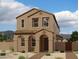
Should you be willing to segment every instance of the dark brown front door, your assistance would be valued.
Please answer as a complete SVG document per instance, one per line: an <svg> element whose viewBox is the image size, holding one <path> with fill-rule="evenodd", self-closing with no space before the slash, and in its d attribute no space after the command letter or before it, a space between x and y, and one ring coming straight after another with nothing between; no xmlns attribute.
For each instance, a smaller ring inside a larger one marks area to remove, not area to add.
<svg viewBox="0 0 79 59"><path fill-rule="evenodd" d="M72 51L72 42L66 42L65 45L65 50L68 51Z"/></svg>
<svg viewBox="0 0 79 59"><path fill-rule="evenodd" d="M40 40L40 52L47 52L48 50L48 38L46 37L42 37Z"/></svg>
<svg viewBox="0 0 79 59"><path fill-rule="evenodd" d="M48 51L48 38L45 38L44 41L44 51Z"/></svg>

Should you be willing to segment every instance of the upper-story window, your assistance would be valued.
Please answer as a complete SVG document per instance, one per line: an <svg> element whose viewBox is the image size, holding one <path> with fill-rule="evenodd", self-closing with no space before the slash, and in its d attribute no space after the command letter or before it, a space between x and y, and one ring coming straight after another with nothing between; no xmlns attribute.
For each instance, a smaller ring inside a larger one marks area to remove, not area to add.
<svg viewBox="0 0 79 59"><path fill-rule="evenodd" d="M32 18L32 27L38 27L38 18Z"/></svg>
<svg viewBox="0 0 79 59"><path fill-rule="evenodd" d="M49 17L43 17L42 20L42 26L48 26L48 21Z"/></svg>
<svg viewBox="0 0 79 59"><path fill-rule="evenodd" d="M21 20L22 25L20 26L24 27L24 20Z"/></svg>

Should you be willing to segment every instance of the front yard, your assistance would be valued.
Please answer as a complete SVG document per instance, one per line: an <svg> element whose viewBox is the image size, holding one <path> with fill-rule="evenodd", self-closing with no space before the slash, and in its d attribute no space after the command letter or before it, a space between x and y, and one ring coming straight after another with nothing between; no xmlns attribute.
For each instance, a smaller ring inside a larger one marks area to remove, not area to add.
<svg viewBox="0 0 79 59"><path fill-rule="evenodd" d="M21 56L23 56L28 59L29 58L36 54L37 53L29 53L31 52L27 53L15 52L6 52L6 55L2 56L0 56L0 59L17 59ZM1 52L0 51L0 53L1 53Z"/></svg>
<svg viewBox="0 0 79 59"><path fill-rule="evenodd" d="M33 56L39 53L28 52L28 53L15 52L8 51L4 52L7 54L6 55L2 55L2 57L0 53L0 59L17 59L21 56L23 56L27 59L28 59ZM52 53L45 53L43 57L40 59L66 59L66 52L61 53L59 52L56 52ZM76 52L72 52L75 53L76 56L78 56L78 53ZM1 50L0 52L1 54Z"/></svg>
<svg viewBox="0 0 79 59"><path fill-rule="evenodd" d="M45 55L40 59L66 59L66 57L65 53L56 52L54 53L50 53L50 56Z"/></svg>

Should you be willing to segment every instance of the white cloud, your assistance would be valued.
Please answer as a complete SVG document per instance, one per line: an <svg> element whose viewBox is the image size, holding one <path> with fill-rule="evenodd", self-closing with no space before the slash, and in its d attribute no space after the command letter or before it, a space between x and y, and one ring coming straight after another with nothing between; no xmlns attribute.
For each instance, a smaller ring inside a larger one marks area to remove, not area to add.
<svg viewBox="0 0 79 59"><path fill-rule="evenodd" d="M67 31L68 29L68 33L70 30L70 32L76 30L77 30L78 24L78 13L77 15L78 11L73 12L67 11L63 11L55 13L56 18L60 27L61 31L61 34L64 30Z"/></svg>
<svg viewBox="0 0 79 59"><path fill-rule="evenodd" d="M16 24L15 21L16 23L16 19L15 19L17 15L21 14L21 13L26 11L32 8L31 6L26 6L23 4L15 0L0 0L0 25L1 23L5 24L3 23L10 24ZM58 23L60 27L62 33L66 33L66 32L70 31L70 32L74 30L78 30L77 29L78 24L77 26L78 22L78 11L73 12L69 11L63 11L55 13ZM37 7L36 6L36 8L37 8Z"/></svg>
<svg viewBox="0 0 79 59"><path fill-rule="evenodd" d="M0 23L10 23L8 22L12 23L10 22L15 22L16 16L23 12L24 12L30 9L32 7L28 6L25 6L25 5L21 3L16 1L17 0L0 0Z"/></svg>

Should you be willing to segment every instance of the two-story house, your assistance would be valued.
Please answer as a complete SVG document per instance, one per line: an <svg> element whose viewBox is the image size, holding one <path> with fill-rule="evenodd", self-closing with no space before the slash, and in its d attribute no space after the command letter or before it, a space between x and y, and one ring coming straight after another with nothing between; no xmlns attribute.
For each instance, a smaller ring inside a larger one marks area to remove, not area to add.
<svg viewBox="0 0 79 59"><path fill-rule="evenodd" d="M14 50L16 51L20 51L33 52L31 51L38 52L54 52L55 48L56 36L59 35L59 30L60 32L59 27L54 14L41 10L34 8L16 17L17 23L17 27L14 37Z"/></svg>

